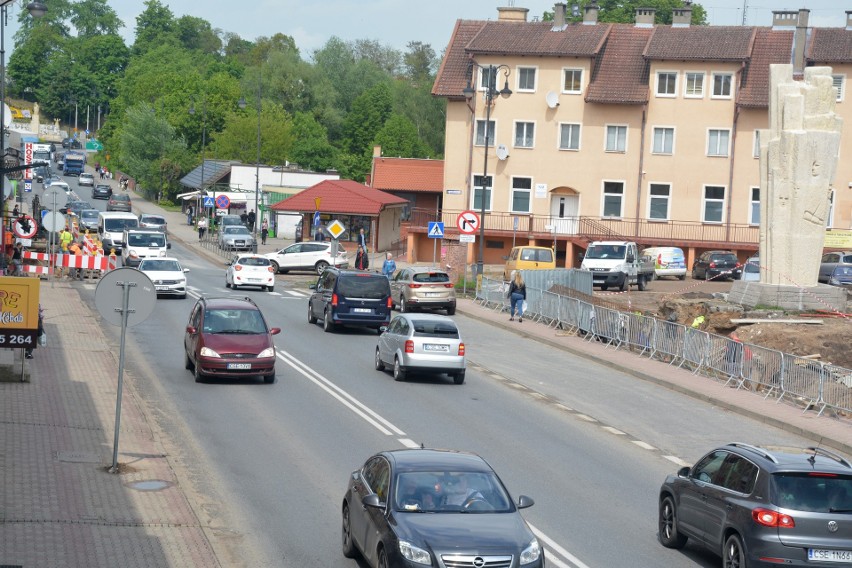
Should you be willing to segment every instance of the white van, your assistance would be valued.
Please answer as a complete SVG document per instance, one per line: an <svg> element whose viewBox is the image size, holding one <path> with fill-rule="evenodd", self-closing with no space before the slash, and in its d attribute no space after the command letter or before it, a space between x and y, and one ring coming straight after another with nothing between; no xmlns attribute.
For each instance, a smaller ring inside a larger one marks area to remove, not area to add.
<svg viewBox="0 0 852 568"><path fill-rule="evenodd" d="M675 247L653 247L642 250L642 256L649 256L653 258L655 267L655 278L666 276L672 276L684 281L686 274L686 266L685 257L682 249Z"/></svg>
<svg viewBox="0 0 852 568"><path fill-rule="evenodd" d="M148 258L167 257L167 250L171 248L171 243L167 241L166 236L164 232L152 229L139 228L137 229L125 229L122 240L123 244L121 255L122 259L122 266L136 267L144 260Z"/></svg>
<svg viewBox="0 0 852 568"><path fill-rule="evenodd" d="M124 232L127 229L139 228L139 219L135 214L128 212L100 212L98 222L98 236L102 243L104 248L105 254L109 254L111 249L115 249L116 254L120 254L122 249Z"/></svg>

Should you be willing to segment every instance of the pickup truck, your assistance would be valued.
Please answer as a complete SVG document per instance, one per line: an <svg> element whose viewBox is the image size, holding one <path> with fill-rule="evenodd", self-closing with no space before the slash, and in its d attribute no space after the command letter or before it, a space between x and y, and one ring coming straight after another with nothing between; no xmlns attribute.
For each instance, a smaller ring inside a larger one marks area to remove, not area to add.
<svg viewBox="0 0 852 568"><path fill-rule="evenodd" d="M649 281L653 280L655 269L654 260L650 256L640 257L638 253L638 248L636 242L620 241L597 241L591 243L587 249L580 268L592 272L593 285L605 291L610 287L618 288L622 291L627 291L630 285L634 285L641 291L645 290Z"/></svg>

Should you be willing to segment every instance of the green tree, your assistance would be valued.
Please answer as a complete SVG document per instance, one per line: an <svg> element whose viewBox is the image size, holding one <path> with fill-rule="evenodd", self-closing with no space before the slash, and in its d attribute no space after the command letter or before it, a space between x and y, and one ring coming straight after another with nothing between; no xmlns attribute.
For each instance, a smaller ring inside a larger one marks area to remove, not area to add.
<svg viewBox="0 0 852 568"><path fill-rule="evenodd" d="M51 82L47 64L60 47L67 40L55 26L39 26L29 31L24 42L20 43L8 59L7 78L9 84L8 93L13 96L17 96L33 100L40 94L45 95L43 89Z"/></svg>
<svg viewBox="0 0 852 568"><path fill-rule="evenodd" d="M652 8L656 10L655 19L658 24L670 25L672 21L672 9L683 7L686 3L682 0L596 0L595 2L600 6L599 21L617 23L633 23L635 19L636 8ZM692 6L691 25L707 25L706 12L703 6L693 2ZM594 0L579 0L578 4L580 8L578 16L572 17L569 11L568 18L572 22L582 21L583 8ZM544 12L543 20L553 20L553 12Z"/></svg>
<svg viewBox="0 0 852 568"><path fill-rule="evenodd" d="M32 31L36 29L51 28L57 37L69 37L69 29L65 22L71 13L71 6L69 0L52 0L48 3L48 10L41 18L35 18L30 15L28 10L24 9L20 10L18 17L19 27L14 36L15 44L16 48L26 42Z"/></svg>
<svg viewBox="0 0 852 568"><path fill-rule="evenodd" d="M70 5L70 20L77 32L77 37L93 37L104 34L117 36L120 30L124 25L112 8L107 4L107 0L80 0Z"/></svg>
<svg viewBox="0 0 852 568"><path fill-rule="evenodd" d="M190 16L182 16L175 21L174 28L175 34L180 42L186 49L195 50L208 54L217 55L222 51L223 43L217 32L213 30L211 24L207 21L201 18Z"/></svg>
<svg viewBox="0 0 852 568"><path fill-rule="evenodd" d="M137 184L150 199L160 194L165 198L171 199L175 196L169 190L169 186L175 177L175 171L183 169L178 159L184 152L185 144L165 118L156 114L151 106L142 103L127 110L124 123L120 133L118 145L122 167L137 180Z"/></svg>
<svg viewBox="0 0 852 568"><path fill-rule="evenodd" d="M337 155L337 151L329 142L326 129L308 112L297 112L293 118L291 130L293 143L290 153L290 160L309 170L323 172L335 167Z"/></svg>
<svg viewBox="0 0 852 568"><path fill-rule="evenodd" d="M354 155L360 155L369 150L377 134L391 114L392 110L392 99L390 89L387 83L380 83L358 97L353 103L351 112L346 116L343 127L343 147L350 153Z"/></svg>
<svg viewBox="0 0 852 568"><path fill-rule="evenodd" d="M385 123L375 136L374 145L381 146L383 155L387 156L409 158L423 158L428 156L430 152L426 145L421 141L415 126L407 117L394 113ZM371 150L369 158L373 155Z"/></svg>
<svg viewBox="0 0 852 568"><path fill-rule="evenodd" d="M165 42L173 43L177 42L175 31L175 19L172 11L158 0L144 0L145 10L136 17L135 40L132 48L134 55L142 54L161 45Z"/></svg>
<svg viewBox="0 0 852 568"><path fill-rule="evenodd" d="M403 56L405 75L413 86L418 86L428 82L430 89L438 63L435 52L429 44L425 44L421 42L413 41L407 44L408 51Z"/></svg>
<svg viewBox="0 0 852 568"><path fill-rule="evenodd" d="M210 146L214 155L221 159L237 160L243 163L252 164L257 162L257 148L258 120L256 106L249 104L244 111L232 113L227 117L222 131L214 133ZM260 117L260 163L270 165L284 164L288 160L293 141L291 130L291 117L280 105L267 101L263 101Z"/></svg>

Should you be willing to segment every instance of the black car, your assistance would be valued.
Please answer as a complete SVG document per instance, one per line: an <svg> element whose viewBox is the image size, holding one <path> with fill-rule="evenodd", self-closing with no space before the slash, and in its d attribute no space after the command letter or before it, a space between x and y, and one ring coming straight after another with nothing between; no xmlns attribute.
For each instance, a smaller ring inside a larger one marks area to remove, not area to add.
<svg viewBox="0 0 852 568"><path fill-rule="evenodd" d="M405 449L378 453L350 475L347 490L342 503L342 553L350 559L361 555L372 568L411 568L427 566L468 567L543 568L545 564L543 549L518 510L534 505L533 499L521 494L515 504L498 476L487 462L477 455L464 452L427 449Z"/></svg>
<svg viewBox="0 0 852 568"><path fill-rule="evenodd" d="M658 519L660 543L667 548L681 548L690 540L721 556L724 568L785 566L852 565L852 463L835 453L819 448L770 450L742 443L731 443L710 451L692 467L685 467L666 478L660 490Z"/></svg>
<svg viewBox="0 0 852 568"><path fill-rule="evenodd" d="M381 333L381 327L389 325L393 304L388 278L379 273L356 270L347 270L329 267L325 269L316 282L310 286L313 291L308 303L308 323L315 324L319 318L323 320L323 329L327 332L332 332L339 325L363 327L370 327Z"/></svg>
<svg viewBox="0 0 852 568"><path fill-rule="evenodd" d="M92 199L109 199L112 195L112 190L111 186L104 184L96 184L92 189Z"/></svg>
<svg viewBox="0 0 852 568"><path fill-rule="evenodd" d="M62 143L62 147L68 149L82 149L82 144L78 138L70 137L63 139Z"/></svg>
<svg viewBox="0 0 852 568"><path fill-rule="evenodd" d="M729 278L732 279L739 279L742 274L742 266L737 257L732 251L720 251L716 250L704 252L693 264L692 273L692 279L706 279L704 280Z"/></svg>
<svg viewBox="0 0 852 568"><path fill-rule="evenodd" d="M72 213L79 217L81 211L85 209L93 209L92 205L88 202L79 200L77 201L68 201L65 207L61 208L59 212L66 213Z"/></svg>

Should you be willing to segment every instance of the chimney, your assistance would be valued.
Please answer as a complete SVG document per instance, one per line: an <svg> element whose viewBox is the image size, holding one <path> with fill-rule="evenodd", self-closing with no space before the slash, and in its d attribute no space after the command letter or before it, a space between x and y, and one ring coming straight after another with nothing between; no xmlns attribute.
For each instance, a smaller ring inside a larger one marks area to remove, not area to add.
<svg viewBox="0 0 852 568"><path fill-rule="evenodd" d="M672 27L689 27L691 23L691 17L692 9L690 5L680 8L674 8L672 14Z"/></svg>
<svg viewBox="0 0 852 568"><path fill-rule="evenodd" d="M527 21L527 15L530 9L519 7L510 6L506 7L498 7L498 21L525 22Z"/></svg>
<svg viewBox="0 0 852 568"><path fill-rule="evenodd" d="M372 157L374 158L378 158L382 157L381 145L375 145L373 149L373 153Z"/></svg>
<svg viewBox="0 0 852 568"><path fill-rule="evenodd" d="M798 13L794 11L773 11L773 19L772 30L791 30L795 29L796 24L798 17Z"/></svg>
<svg viewBox="0 0 852 568"><path fill-rule="evenodd" d="M552 31L563 31L566 26L566 9L567 7L565 3L559 2L554 5L554 17Z"/></svg>
<svg viewBox="0 0 852 568"><path fill-rule="evenodd" d="M655 14L656 10L653 8L637 8L635 15L635 26L638 27L648 28L653 26L655 22Z"/></svg>
<svg viewBox="0 0 852 568"><path fill-rule="evenodd" d="M810 10L806 9L800 9L797 14L794 39L793 58L794 73L800 73L804 70L805 64L805 54L808 37L808 28L809 14Z"/></svg>
<svg viewBox="0 0 852 568"><path fill-rule="evenodd" d="M850 11L846 11L846 30L852 31L852 10Z"/></svg>
<svg viewBox="0 0 852 568"><path fill-rule="evenodd" d="M600 7L594 1L584 7L583 22L584 25L593 25L597 24Z"/></svg>

